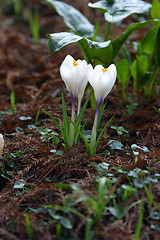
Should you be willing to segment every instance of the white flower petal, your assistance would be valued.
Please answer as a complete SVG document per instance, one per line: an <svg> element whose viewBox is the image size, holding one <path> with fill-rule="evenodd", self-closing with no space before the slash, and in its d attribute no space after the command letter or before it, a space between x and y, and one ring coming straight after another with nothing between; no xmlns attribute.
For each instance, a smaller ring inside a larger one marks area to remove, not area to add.
<svg viewBox="0 0 160 240"><path fill-rule="evenodd" d="M108 95L112 88L116 80L117 71L115 66L116 65L112 64L108 67L108 69L103 68L103 66L101 65L97 65L94 69L92 73L92 75L89 79L89 81L92 86L94 90L96 101L98 102L102 100Z"/></svg>
<svg viewBox="0 0 160 240"><path fill-rule="evenodd" d="M0 134L0 155L1 157L4 145L4 139L2 134Z"/></svg>
<svg viewBox="0 0 160 240"><path fill-rule="evenodd" d="M71 55L67 55L60 67L60 74L67 87L68 91L74 96L76 97L78 94L80 90L82 84L85 79L86 79L87 69L88 66L86 61L84 60L79 60L75 61L75 60ZM82 89L84 93L84 91L82 87L81 93L83 96Z"/></svg>

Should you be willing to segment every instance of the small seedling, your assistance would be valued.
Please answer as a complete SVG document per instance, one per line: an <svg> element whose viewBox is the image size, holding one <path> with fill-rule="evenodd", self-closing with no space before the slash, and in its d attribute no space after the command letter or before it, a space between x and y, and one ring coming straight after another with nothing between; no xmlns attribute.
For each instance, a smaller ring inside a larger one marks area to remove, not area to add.
<svg viewBox="0 0 160 240"><path fill-rule="evenodd" d="M133 115L135 111L136 111L139 104L135 102L132 103L126 106L127 107L127 111L129 115Z"/></svg>
<svg viewBox="0 0 160 240"><path fill-rule="evenodd" d="M127 138L129 138L129 134L127 130L126 130L121 126L111 126L112 129L116 130L118 135L120 136L124 134Z"/></svg>
<svg viewBox="0 0 160 240"><path fill-rule="evenodd" d="M50 130L52 129L46 129L48 128L44 129L40 127L37 127L37 131L42 135L40 138L42 141L43 142L47 142L48 144L51 139L53 145L54 144L58 144L58 140L59 142L57 135L58 137L58 133L54 131Z"/></svg>
<svg viewBox="0 0 160 240"><path fill-rule="evenodd" d="M153 108L160 116L160 108L153 107Z"/></svg>

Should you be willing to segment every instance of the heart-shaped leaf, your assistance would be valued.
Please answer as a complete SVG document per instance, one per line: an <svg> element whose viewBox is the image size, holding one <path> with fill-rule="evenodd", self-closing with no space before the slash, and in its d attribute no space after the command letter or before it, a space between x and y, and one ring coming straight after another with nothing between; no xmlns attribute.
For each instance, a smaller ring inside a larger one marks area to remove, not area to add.
<svg viewBox="0 0 160 240"><path fill-rule="evenodd" d="M106 20L107 21L111 23L115 23L122 20L130 15L134 13L138 13L139 14L147 12L151 8L151 4L145 2L141 0L129 0L131 1L125 0L112 0L108 1L104 0L102 0L95 3L89 3L88 6L94 8L100 9L101 11L105 13L104 16Z"/></svg>
<svg viewBox="0 0 160 240"><path fill-rule="evenodd" d="M49 0L44 0L47 2L52 6L53 6L59 15L62 16L67 27L68 27L72 30L78 33L82 36L88 37L92 37L94 33L94 27L82 13L73 7L63 2L59 1Z"/></svg>

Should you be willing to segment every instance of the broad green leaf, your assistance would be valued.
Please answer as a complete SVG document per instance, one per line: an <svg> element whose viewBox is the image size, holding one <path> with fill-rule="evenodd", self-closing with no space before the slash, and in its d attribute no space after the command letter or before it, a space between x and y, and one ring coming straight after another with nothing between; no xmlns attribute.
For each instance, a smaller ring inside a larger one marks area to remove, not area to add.
<svg viewBox="0 0 160 240"><path fill-rule="evenodd" d="M154 27L150 28L145 37L142 41L141 43L141 47L144 53L145 52L147 54L153 54L155 47L155 41L157 34L157 32L159 25L155 25L157 26L152 26Z"/></svg>
<svg viewBox="0 0 160 240"><path fill-rule="evenodd" d="M93 63L96 61L98 61L97 64L99 63L107 67L108 66L111 64L112 60L112 45L110 40L105 42L98 42L92 41L86 38L83 38L83 39L79 41L80 45L81 45L82 49L85 54L88 61L88 62Z"/></svg>
<svg viewBox="0 0 160 240"><path fill-rule="evenodd" d="M156 39L155 47L156 61L157 64L160 68L160 27L159 27L157 32Z"/></svg>
<svg viewBox="0 0 160 240"><path fill-rule="evenodd" d="M110 1L102 0L95 3L89 3L88 5L89 7L96 8L100 10L105 13L104 18L105 16L105 20L111 23L115 23L122 20L130 15L134 13L138 13L139 14L147 12L151 8L151 4L145 2L140 0L129 0L131 1L125 0L112 0Z"/></svg>
<svg viewBox="0 0 160 240"><path fill-rule="evenodd" d="M61 32L59 33L47 34L47 36L49 39L48 47L49 49L49 54L53 54L52 53L57 51L64 47L65 46L71 43L77 42L83 38L84 37L81 37L73 33L69 32Z"/></svg>
<svg viewBox="0 0 160 240"><path fill-rule="evenodd" d="M96 60L106 65L107 66L111 63L112 57L112 48L111 41L102 42L98 42L92 41L90 39L79 36L74 33L68 32L63 32L59 33L47 34L48 38L49 38L49 42L48 46L49 50L49 54L51 54L54 52L59 50L70 43L79 42L79 43L86 58L88 62L92 62Z"/></svg>
<svg viewBox="0 0 160 240"><path fill-rule="evenodd" d="M134 23L129 25L125 32L121 34L121 36L117 38L117 39L112 42L113 48L113 59L115 58L118 52L124 43L132 32L144 27L151 23L160 23L160 21L156 20L147 20L149 21L145 21L140 23Z"/></svg>
<svg viewBox="0 0 160 240"><path fill-rule="evenodd" d="M109 145L111 150L123 150L124 148L123 144L119 141L115 140L111 140L108 142L108 146Z"/></svg>
<svg viewBox="0 0 160 240"><path fill-rule="evenodd" d="M119 82L120 82L122 90L123 97L126 98L127 94L126 96L126 90L127 84L129 80L130 76L130 66L129 62L125 59L122 59L124 60L120 60L116 65L117 69L117 77Z"/></svg>
<svg viewBox="0 0 160 240"><path fill-rule="evenodd" d="M157 0L153 0L151 10L150 9L151 17L154 19L160 19L160 2Z"/></svg>
<svg viewBox="0 0 160 240"><path fill-rule="evenodd" d="M117 75L119 82L125 85L126 85L130 77L130 66L129 62L125 59L122 59L124 60L120 60L117 64L116 62L117 74Z"/></svg>
<svg viewBox="0 0 160 240"><path fill-rule="evenodd" d="M92 37L94 33L94 27L83 14L73 7L63 2L59 1L49 0L44 0L54 7L58 14L63 17L65 23L69 28L78 33L82 36L88 37Z"/></svg>
<svg viewBox="0 0 160 240"><path fill-rule="evenodd" d="M149 67L149 59L145 55L143 56L137 56L135 61L133 63L131 69L131 73L133 77L134 81L134 89L136 90L144 85L148 79L147 74Z"/></svg>

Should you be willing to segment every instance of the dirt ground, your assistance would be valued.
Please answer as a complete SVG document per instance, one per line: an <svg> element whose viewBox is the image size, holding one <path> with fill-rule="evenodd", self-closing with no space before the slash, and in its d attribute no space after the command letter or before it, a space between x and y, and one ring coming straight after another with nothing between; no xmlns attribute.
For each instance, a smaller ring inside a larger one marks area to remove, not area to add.
<svg viewBox="0 0 160 240"><path fill-rule="evenodd" d="M72 195L71 189L63 191L56 186L57 181L64 184L78 184L90 197L95 195L96 178L98 174L93 164L106 163L111 167L118 167L122 169L136 169L134 168L149 169L153 173L160 173L160 117L153 107L160 108L160 103L157 92L149 99L144 98L142 94L133 92L131 80L127 90L127 100L123 100L121 90L118 81L107 98L107 104L101 121L100 130L104 127L107 121L115 114L114 118L103 135L98 147L95 157L89 158L83 142L79 142L77 146L70 148L62 155L53 154L49 150L65 151L61 142L55 145L50 142L43 142L40 134L33 126L39 109L43 109L48 112L63 125L61 95L63 91L66 103L68 116L71 112L71 99L61 78L59 72L60 65L67 54L71 54L75 59L82 58L80 50L75 43L49 56L47 47L48 41L46 37L47 33L59 32L67 29L62 20L53 9L38 1L32 1L23 7L23 18L18 21L13 13L12 8L0 13L0 94L1 98L0 111L0 131L5 137L5 145L1 162L6 165L7 178L1 169L0 184L0 239L12 240L19 239L28 239L26 227L25 213L30 209L39 209L43 204L50 205L61 204L63 200ZM105 229L106 223L98 222L96 229L96 239L132 239L136 224L137 213L136 206L127 218L110 222ZM55 224L42 224L50 219L48 210L29 212L29 216L34 232L34 239L46 240L55 239ZM40 40L38 46L33 43L27 18L27 10L28 5L33 9L38 7L40 12ZM39 127L55 131L61 136L54 122L41 110L37 123ZM85 223L75 216L72 236L62 239L84 239L84 231ZM150 230L146 212L142 228L148 233L149 239L159 239L160 230ZM85 128L91 130L94 117L94 113L89 104L85 112L83 121L90 117ZM113 139L119 141L125 146L123 150L111 150L108 142ZM111 126L122 126L129 132L129 139L124 135L118 136ZM146 147L147 151L141 150L139 155L134 160L131 148L132 143L142 147ZM156 202L160 205L160 184L153 184L153 194ZM92 12L85 9L78 0L72 4L92 19ZM12 89L15 94L15 113L11 113L10 96ZM112 171L118 179L114 187L127 183L127 179L120 174L118 176ZM29 191L14 187L16 181L23 180ZM128 112L133 101L137 107L133 112ZM79 203L78 210L85 214L84 207ZM142 37L139 30L132 38ZM110 155L101 155L106 150L110 151ZM127 23L123 23L121 27L122 32ZM118 29L116 33L118 35L121 29ZM158 219L156 224L160 225Z"/></svg>

